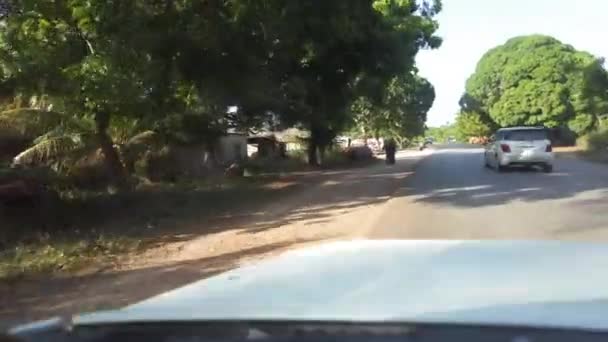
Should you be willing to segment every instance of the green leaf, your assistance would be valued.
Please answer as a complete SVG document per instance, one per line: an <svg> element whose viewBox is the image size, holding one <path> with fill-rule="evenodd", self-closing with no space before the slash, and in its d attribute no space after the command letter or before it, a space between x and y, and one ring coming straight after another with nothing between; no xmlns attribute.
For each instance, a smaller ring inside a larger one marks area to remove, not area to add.
<svg viewBox="0 0 608 342"><path fill-rule="evenodd" d="M583 134L593 128L599 115L603 115L608 107L608 92L600 84L608 84L606 72L594 56L586 52L577 51L571 47L551 37L539 35L512 38L503 45L488 51L479 62L475 72L466 83L466 93L460 103L464 110L475 110L487 125L509 126L518 125L544 125L548 127L568 127L578 134Z"/></svg>

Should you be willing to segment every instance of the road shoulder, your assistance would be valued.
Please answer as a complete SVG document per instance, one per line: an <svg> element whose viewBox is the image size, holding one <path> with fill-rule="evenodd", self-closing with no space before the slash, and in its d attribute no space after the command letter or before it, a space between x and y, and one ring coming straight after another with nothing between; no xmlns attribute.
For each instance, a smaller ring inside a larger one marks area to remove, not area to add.
<svg viewBox="0 0 608 342"><path fill-rule="evenodd" d="M0 285L0 299L4 304L0 311L0 319L7 324L95 310L118 308L203 278L292 249L326 241L355 239L363 237L399 186L412 172L417 162L430 152L407 152L402 154L396 166L377 164L360 169L324 171L306 179L304 188L247 216L233 217L198 223L205 233L188 239L165 244L129 260L116 269L82 276L67 276L41 280L24 280L17 283Z"/></svg>

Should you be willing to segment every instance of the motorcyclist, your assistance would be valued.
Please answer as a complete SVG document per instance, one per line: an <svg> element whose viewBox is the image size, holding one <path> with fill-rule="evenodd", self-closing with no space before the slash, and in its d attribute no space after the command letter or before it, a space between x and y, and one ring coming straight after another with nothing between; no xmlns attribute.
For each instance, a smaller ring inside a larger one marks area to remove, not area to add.
<svg viewBox="0 0 608 342"><path fill-rule="evenodd" d="M419 150L421 151L428 147L428 146L433 144L433 142L432 138L426 138L422 140L421 140L418 146Z"/></svg>

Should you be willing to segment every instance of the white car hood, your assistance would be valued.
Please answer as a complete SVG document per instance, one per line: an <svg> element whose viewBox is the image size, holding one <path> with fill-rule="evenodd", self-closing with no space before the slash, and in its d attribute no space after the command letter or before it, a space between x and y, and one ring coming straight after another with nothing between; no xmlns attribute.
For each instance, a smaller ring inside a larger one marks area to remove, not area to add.
<svg viewBox="0 0 608 342"><path fill-rule="evenodd" d="M466 323L571 327L608 330L608 245L582 243L502 241L370 241L366 240L332 243L286 253L275 258L235 270L173 290L121 310L84 315L74 319L75 324L88 324L135 321L227 320L319 320L342 321L392 321Z"/></svg>

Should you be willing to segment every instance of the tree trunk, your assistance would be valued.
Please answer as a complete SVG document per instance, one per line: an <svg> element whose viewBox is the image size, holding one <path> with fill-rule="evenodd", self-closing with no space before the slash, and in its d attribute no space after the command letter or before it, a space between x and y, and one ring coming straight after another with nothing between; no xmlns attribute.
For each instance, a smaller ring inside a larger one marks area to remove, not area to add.
<svg viewBox="0 0 608 342"><path fill-rule="evenodd" d="M319 150L318 152L319 164L322 165L323 165L324 161L325 153L327 149L327 146L323 145L320 145L318 149Z"/></svg>
<svg viewBox="0 0 608 342"><path fill-rule="evenodd" d="M108 113L102 112L95 113L96 132L95 133L102 153L104 157L105 164L110 176L110 180L112 184L120 189L124 189L127 186L125 169L115 148L112 140L107 131L109 126L110 116Z"/></svg>
<svg viewBox="0 0 608 342"><path fill-rule="evenodd" d="M312 166L319 166L318 157L318 153L317 155L318 150L318 146L312 134L311 135L310 140L308 146L308 164Z"/></svg>

